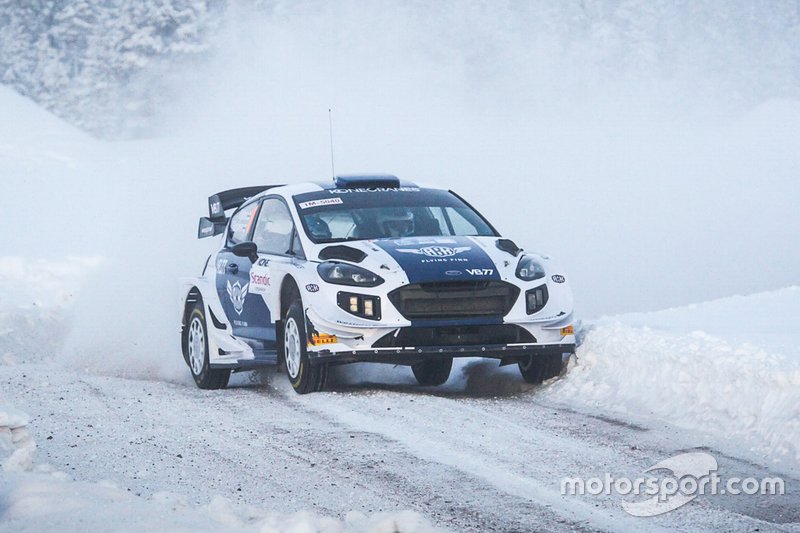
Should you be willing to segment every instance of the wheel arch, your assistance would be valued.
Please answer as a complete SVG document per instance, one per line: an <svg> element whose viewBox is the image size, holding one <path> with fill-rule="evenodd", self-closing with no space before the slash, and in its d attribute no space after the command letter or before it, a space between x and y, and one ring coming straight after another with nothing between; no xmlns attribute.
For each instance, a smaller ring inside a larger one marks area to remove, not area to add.
<svg viewBox="0 0 800 533"><path fill-rule="evenodd" d="M298 284L290 274L287 274L283 279L281 285L279 302L280 314L279 320L282 322L285 315L294 297L300 297L300 292Z"/></svg>
<svg viewBox="0 0 800 533"><path fill-rule="evenodd" d="M278 370L285 368L285 359L280 355L284 353L284 332L283 330L284 318L292 302L295 297L300 297L300 293L298 285L295 279L290 274L286 274L282 280L279 294L278 303L279 316L275 320L276 330L276 341L278 354L277 363Z"/></svg>
<svg viewBox="0 0 800 533"><path fill-rule="evenodd" d="M187 331L189 320L189 316L199 300L199 302L203 303L202 291L194 284L187 293L184 303L181 321L181 344L182 352L188 365L188 338Z"/></svg>

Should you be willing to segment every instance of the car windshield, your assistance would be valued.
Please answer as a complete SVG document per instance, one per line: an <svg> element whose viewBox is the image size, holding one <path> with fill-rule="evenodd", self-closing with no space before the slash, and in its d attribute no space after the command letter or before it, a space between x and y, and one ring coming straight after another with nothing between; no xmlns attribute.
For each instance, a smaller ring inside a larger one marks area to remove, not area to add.
<svg viewBox="0 0 800 533"><path fill-rule="evenodd" d="M367 239L398 238L417 236L495 236L496 232L477 212L449 191L411 187L401 187L396 189L332 189L297 195L294 199L304 228L310 239L316 243L325 243Z"/></svg>

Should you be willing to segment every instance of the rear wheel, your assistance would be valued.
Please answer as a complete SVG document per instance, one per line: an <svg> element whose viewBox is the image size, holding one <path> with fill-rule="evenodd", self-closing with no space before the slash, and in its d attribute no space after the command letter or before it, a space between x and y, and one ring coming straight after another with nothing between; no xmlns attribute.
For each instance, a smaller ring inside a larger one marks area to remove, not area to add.
<svg viewBox="0 0 800 533"><path fill-rule="evenodd" d="M304 315L301 302L298 297L292 302L287 311L284 322L283 342L284 360L288 377L295 391L300 394L304 394L319 391L323 389L327 375L327 364L321 364L311 365L307 350L307 339Z"/></svg>
<svg viewBox="0 0 800 533"><path fill-rule="evenodd" d="M412 366L413 374L420 385L429 386L436 386L444 384L448 380L451 370L453 361L452 357L445 357L425 361Z"/></svg>
<svg viewBox="0 0 800 533"><path fill-rule="evenodd" d="M552 353L548 354L540 354L528 356L525 360L518 363L521 374L526 382L534 384L539 384L560 374L563 366L562 361L562 354L558 353Z"/></svg>
<svg viewBox="0 0 800 533"><path fill-rule="evenodd" d="M231 373L230 369L211 369L209 363L209 351L208 336L202 300L198 300L189 317L189 325L187 329L186 353L185 355L195 382L200 389L220 389L226 387Z"/></svg>

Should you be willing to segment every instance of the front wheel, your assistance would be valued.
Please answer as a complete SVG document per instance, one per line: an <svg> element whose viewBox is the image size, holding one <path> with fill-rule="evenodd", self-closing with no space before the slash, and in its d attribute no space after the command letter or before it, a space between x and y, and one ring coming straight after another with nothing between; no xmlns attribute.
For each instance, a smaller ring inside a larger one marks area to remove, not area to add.
<svg viewBox="0 0 800 533"><path fill-rule="evenodd" d="M535 384L539 384L560 374L563 367L562 358L562 354L558 353L551 353L549 354L542 354L532 355L523 360L518 363L520 371L524 380L528 383Z"/></svg>
<svg viewBox="0 0 800 533"><path fill-rule="evenodd" d="M231 371L227 369L211 369L209 363L209 351L208 336L202 300L198 300L189 317L189 325L187 330L186 351L185 355L193 377L197 386L202 389L220 389L227 387Z"/></svg>
<svg viewBox="0 0 800 533"><path fill-rule="evenodd" d="M327 375L327 365L323 364L311 365L307 351L307 340L304 316L301 303L298 298L290 305L285 317L284 326L283 343L285 366L290 381L295 391L300 394L304 394L319 391L323 389Z"/></svg>
<svg viewBox="0 0 800 533"><path fill-rule="evenodd" d="M413 373L418 383L425 386L436 386L444 384L448 380L451 370L453 361L452 356L428 360L411 366Z"/></svg>

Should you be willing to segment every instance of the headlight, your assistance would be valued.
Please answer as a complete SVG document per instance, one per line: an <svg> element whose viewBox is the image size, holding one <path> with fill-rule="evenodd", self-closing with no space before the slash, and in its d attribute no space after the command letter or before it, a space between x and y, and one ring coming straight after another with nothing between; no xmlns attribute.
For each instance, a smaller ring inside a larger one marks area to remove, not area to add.
<svg viewBox="0 0 800 533"><path fill-rule="evenodd" d="M376 287L384 282L383 278L363 268L351 264L334 262L322 262L317 268L319 274L323 280L330 283L342 285L368 287Z"/></svg>
<svg viewBox="0 0 800 533"><path fill-rule="evenodd" d="M519 262L516 272L518 278L525 281L531 281L542 278L546 275L543 267L533 256L527 255L523 255Z"/></svg>

